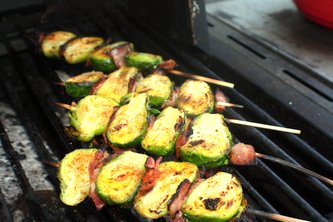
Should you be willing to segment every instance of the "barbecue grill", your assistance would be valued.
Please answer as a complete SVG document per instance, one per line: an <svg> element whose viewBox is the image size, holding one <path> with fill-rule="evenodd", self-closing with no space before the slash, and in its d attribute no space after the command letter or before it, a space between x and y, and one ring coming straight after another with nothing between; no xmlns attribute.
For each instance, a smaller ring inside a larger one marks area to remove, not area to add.
<svg viewBox="0 0 333 222"><path fill-rule="evenodd" d="M67 30L83 35L94 35L112 39L113 41L122 40L133 42L138 50L159 54L166 58L172 58L176 60L181 70L235 83L236 89L222 89L233 102L246 106L243 110L226 109L225 117L250 120L281 126L291 126L302 130L302 134L298 136L247 127L230 125L235 140L251 144L260 152L281 158L313 170L328 177L333 178L332 149L333 139L332 84L314 78L310 69L295 62L270 49L256 39L205 13L204 2L199 0L179 1L157 1L145 0L132 2L95 2L91 4L71 1L44 2L40 1L22 2L14 7L1 11L0 30L0 67L1 71L0 100L0 133L1 139L0 148L0 208L2 221L148 221L141 218L131 209L109 206L98 213L88 199L77 207L68 207L61 203L58 198L59 186L56 176L56 169L50 166L47 162L57 161L70 151L88 145L73 140L66 135L65 128L68 123L65 111L55 106L56 102L70 103L72 99L55 83L85 71L84 65L67 65L62 61L48 60L39 53L34 41L37 32L45 32L57 30ZM223 169L236 175L242 183L250 208L315 221L333 221L333 189L314 178L272 163L258 160L256 166L242 167L224 167ZM265 221L248 213L241 219L245 221ZM178 85L186 79L179 77L171 77ZM278 71L288 74L279 79Z"/></svg>

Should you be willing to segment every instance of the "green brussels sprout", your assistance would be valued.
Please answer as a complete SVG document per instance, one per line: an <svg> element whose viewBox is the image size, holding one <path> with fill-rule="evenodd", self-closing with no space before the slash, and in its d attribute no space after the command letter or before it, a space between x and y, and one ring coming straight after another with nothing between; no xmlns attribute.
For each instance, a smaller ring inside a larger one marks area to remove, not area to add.
<svg viewBox="0 0 333 222"><path fill-rule="evenodd" d="M169 78L167 76L158 74L151 74L137 83L136 90L136 92L140 93L145 92L148 94L149 98L149 102L151 106L156 107L160 107L165 101L169 99L172 93L173 88L173 84Z"/></svg>
<svg viewBox="0 0 333 222"><path fill-rule="evenodd" d="M93 71L91 72L87 72L70 78L65 81L65 89L67 94L71 96L76 98L79 97L84 97L90 94L92 88L95 83L105 76L102 72L99 72Z"/></svg>
<svg viewBox="0 0 333 222"><path fill-rule="evenodd" d="M169 155L174 152L175 148L175 143L177 139L185 124L185 113L176 108L171 107L167 107L160 113L151 129L148 130L141 144L142 148L146 150L147 152L152 154L161 156L165 156Z"/></svg>
<svg viewBox="0 0 333 222"><path fill-rule="evenodd" d="M148 113L147 109L148 97L146 94L137 94L129 99L129 103L119 108L110 124L106 134L107 138L110 142L114 146L122 148L126 148L133 147L141 143L142 139L146 132L148 124Z"/></svg>
<svg viewBox="0 0 333 222"><path fill-rule="evenodd" d="M104 132L107 127L111 115L112 115L114 107L119 104L113 100L93 95L91 95L82 99L78 102L77 106L71 108L68 114L70 121L70 123L75 129L79 134L77 138L78 140L86 142L92 140L95 135L100 135Z"/></svg>
<svg viewBox="0 0 333 222"><path fill-rule="evenodd" d="M198 172L198 168L196 165L186 162L175 162L171 161L167 162L161 163L158 167L160 174L153 189L141 197L135 200L134 205L134 209L143 217L151 219L156 219L165 216L168 212L167 206L169 201L172 197L177 191L178 186L187 178L191 183L197 178Z"/></svg>
<svg viewBox="0 0 333 222"><path fill-rule="evenodd" d="M106 202L111 205L116 204L129 204L133 199L138 190L141 183L142 178L145 172L145 163L148 157L147 155L137 153L129 151L126 151L109 162L103 166L97 177L96 184L96 192L100 198Z"/></svg>
<svg viewBox="0 0 333 222"><path fill-rule="evenodd" d="M105 81L99 86L98 86L94 92L96 95L108 98L113 99L118 102L120 102L122 97L126 96L129 92L129 85L131 80L134 79L140 79L140 75L138 71L139 70L134 67L121 67L121 68L111 73Z"/></svg>
<svg viewBox="0 0 333 222"><path fill-rule="evenodd" d="M180 156L182 160L190 162L195 164L199 166L204 166L207 168L214 168L226 164L231 145L232 145L232 139L231 134L228 128L225 124L223 115L219 114L212 114L206 113L197 117L193 120L191 128L192 132L188 139L186 143L180 147Z"/></svg>
<svg viewBox="0 0 333 222"><path fill-rule="evenodd" d="M98 150L96 149L78 149L69 153L61 160L58 171L58 178L60 182L60 191L61 189L60 197L61 201L67 205L74 206L80 203L89 195L90 187L90 180L89 165Z"/></svg>
<svg viewBox="0 0 333 222"><path fill-rule="evenodd" d="M229 221L234 218L238 216L243 211L245 207L243 203L243 192L242 187L239 181L231 174L223 172L219 172L211 177L205 180L195 187L189 195L183 205L182 210L183 214L187 221L194 222L222 222Z"/></svg>
<svg viewBox="0 0 333 222"><path fill-rule="evenodd" d="M177 103L177 107L185 111L187 115L192 116L196 116L202 114L206 112L211 113L214 109L214 97L211 89L209 85L203 81L193 80L187 80L181 85L178 96Z"/></svg>
<svg viewBox="0 0 333 222"><path fill-rule="evenodd" d="M129 52L125 57L125 62L127 66L131 67L135 67L142 71L151 71L157 67L157 66L163 62L163 60L161 56L148 53L138 52Z"/></svg>
<svg viewBox="0 0 333 222"><path fill-rule="evenodd" d="M85 62L90 55L95 49L97 47L103 44L104 42L103 38L97 37L79 37L71 40L62 46L61 53L67 63L72 64L76 64L80 63Z"/></svg>
<svg viewBox="0 0 333 222"><path fill-rule="evenodd" d="M77 36L73 33L64 31L57 31L48 34L42 39L41 46L42 53L47 57L50 58L60 58L60 50L61 46L65 44L67 42Z"/></svg>

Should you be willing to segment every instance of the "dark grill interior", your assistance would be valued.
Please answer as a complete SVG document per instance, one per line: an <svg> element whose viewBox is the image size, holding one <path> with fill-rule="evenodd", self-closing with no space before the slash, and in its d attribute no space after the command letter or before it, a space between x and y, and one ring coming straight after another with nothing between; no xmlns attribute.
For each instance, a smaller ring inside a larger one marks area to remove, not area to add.
<svg viewBox="0 0 333 222"><path fill-rule="evenodd" d="M183 50L147 28L142 24L138 24L130 18L111 7L105 6L94 9L94 13L85 13L78 10L70 17L53 20L40 20L43 7L34 7L21 14L16 12L3 17L1 22L0 59L1 78L0 99L1 104L0 131L2 148L1 153L2 175L0 195L1 216L4 221L17 221L23 218L27 221L137 221L142 220L132 210L111 206L107 207L100 212L96 212L93 206L88 200L76 207L65 207L58 199L59 186L56 177L56 169L48 165L46 161L57 161L70 151L87 145L76 142L67 137L64 128L68 124L65 112L53 104L57 102L70 103L71 99L54 83L59 82L65 78L85 71L84 65L67 65L62 61L49 60L41 56L31 38L36 31L68 30L83 35L98 35L106 38L111 37L114 41L125 40L133 42L138 50L160 54L165 58L173 58L178 62L180 70L203 74L215 78L222 78L218 74L211 71L202 61L198 60L199 50L191 49ZM333 196L332 189L316 179L259 159L256 166L242 167L224 167L224 169L236 175L242 183L250 208L277 213L314 221L328 221L333 219ZM333 176L332 156L327 155L319 149L310 145L306 138L285 134L239 126L229 125L236 142L240 141L254 145L257 151L297 163L329 177ZM282 125L279 121L249 100L247 96L237 91L243 85L236 85L236 89L222 89L233 102L243 104L246 108L242 110L226 109L225 116L230 118L245 119L275 125ZM247 221L258 221L263 220L247 214L242 220ZM179 86L185 79L171 77ZM316 140L320 143L321 138L311 138L311 141ZM29 168L41 170L30 172ZM32 154L31 162L25 163L30 158ZM48 181L45 185L43 181Z"/></svg>

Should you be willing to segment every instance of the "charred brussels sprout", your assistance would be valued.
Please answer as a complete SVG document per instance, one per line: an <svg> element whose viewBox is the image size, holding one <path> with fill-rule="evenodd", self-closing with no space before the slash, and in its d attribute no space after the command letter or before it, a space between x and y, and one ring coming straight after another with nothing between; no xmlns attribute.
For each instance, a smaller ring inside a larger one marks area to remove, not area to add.
<svg viewBox="0 0 333 222"><path fill-rule="evenodd" d="M164 61L163 60L161 56L148 53L138 52L129 52L125 57L125 62L127 66L132 67L136 67L141 70L146 71L150 71L154 69L160 64Z"/></svg>
<svg viewBox="0 0 333 222"><path fill-rule="evenodd" d="M180 147L180 155L182 160L186 161L191 162L199 166L204 166L208 168L214 168L222 165L226 163L229 151L231 146L232 140L231 134L228 128L225 124L223 115L219 114L210 114L206 113L197 117L192 123L191 129L192 133L189 137L186 143Z"/></svg>
<svg viewBox="0 0 333 222"><path fill-rule="evenodd" d="M147 109L147 105L148 99L146 94L138 94L131 97L129 103L119 108L112 121L107 131L106 135L108 139L114 146L122 148L126 148L135 146L141 143L147 129L148 122L147 120L148 114Z"/></svg>
<svg viewBox="0 0 333 222"><path fill-rule="evenodd" d="M95 90L94 94L104 97L108 98L113 99L118 102L120 102L121 98L129 93L129 89L130 81L141 77L138 71L135 67L121 67L121 68L111 73L105 81Z"/></svg>
<svg viewBox="0 0 333 222"><path fill-rule="evenodd" d="M244 210L243 201L243 191L240 182L232 175L228 173L220 172L215 175L209 178L202 182L196 187L193 190L189 195L182 208L182 211L186 219L191 222L212 222L210 221L222 222L229 221L240 214Z"/></svg>
<svg viewBox="0 0 333 222"><path fill-rule="evenodd" d="M91 161L94 157L98 149L78 149L67 154L61 161L58 171L58 178L60 182L60 187L61 191L60 196L61 201L67 205L72 206L76 205L83 201L89 194L90 186L90 182L89 165Z"/></svg>
<svg viewBox="0 0 333 222"><path fill-rule="evenodd" d="M100 198L109 204L127 204L131 202L137 191L141 183L142 178L145 172L145 163L148 157L147 155L136 153L129 151L127 151L112 160L104 166L99 173L96 182L96 191Z"/></svg>
<svg viewBox="0 0 333 222"><path fill-rule="evenodd" d="M133 44L124 41L120 41L103 47L94 52L89 58L90 63L92 67L96 70L105 72L109 72L113 71L117 69L117 64L114 60L115 58L118 59L123 59L123 58L128 52L133 50L134 49Z"/></svg>
<svg viewBox="0 0 333 222"><path fill-rule="evenodd" d="M152 74L138 82L137 86L136 87L136 92L140 93L145 92L148 94L149 98L150 105L153 106L157 107L161 106L164 102L170 98L172 91L173 87L173 83L171 81L167 76L156 74Z"/></svg>
<svg viewBox="0 0 333 222"><path fill-rule="evenodd" d="M41 47L41 48L43 55L49 58L59 58L60 56L60 49L62 45L63 45L71 39L75 37L76 36L74 33L62 31L58 31L47 34L42 40Z"/></svg>
<svg viewBox="0 0 333 222"><path fill-rule="evenodd" d="M78 38L75 38L63 45L61 51L62 51L62 55L68 64L76 64L81 63L86 61L89 56L94 50L97 47L103 44L104 42L103 38L97 37L82 37Z"/></svg>
<svg viewBox="0 0 333 222"><path fill-rule="evenodd" d="M91 140L96 135L102 134L105 130L108 124L110 116L113 112L113 108L119 104L113 100L97 96L91 95L80 100L78 104L70 110L68 114L69 116L71 125L78 131L79 135L77 139L81 141L85 141L86 142Z"/></svg>
<svg viewBox="0 0 333 222"><path fill-rule="evenodd" d="M192 116L196 116L202 114L206 112L212 112L214 108L214 97L210 87L208 84L202 81L194 80L186 80L181 86L179 92L179 96L177 100L177 107L185 111L187 115Z"/></svg>
<svg viewBox="0 0 333 222"><path fill-rule="evenodd" d="M65 85L66 93L73 97L84 97L90 94L92 88L95 83L105 76L102 72L91 71L93 72L89 72L78 75L68 79L65 81Z"/></svg>
<svg viewBox="0 0 333 222"><path fill-rule="evenodd" d="M185 162L174 162L165 162L159 165L158 169L160 173L155 185L151 191L147 193L143 196L135 200L134 209L142 216L146 218L152 219L156 219L164 216L168 213L167 206L169 201L176 192L178 187L180 183L187 179L192 182L196 179L198 172L198 167L193 164Z"/></svg>
<svg viewBox="0 0 333 222"><path fill-rule="evenodd" d="M152 128L148 130L141 144L143 148L149 153L156 155L162 156L166 156L174 152L175 147L175 143L185 123L185 113L176 108L168 107L162 111L157 118Z"/></svg>

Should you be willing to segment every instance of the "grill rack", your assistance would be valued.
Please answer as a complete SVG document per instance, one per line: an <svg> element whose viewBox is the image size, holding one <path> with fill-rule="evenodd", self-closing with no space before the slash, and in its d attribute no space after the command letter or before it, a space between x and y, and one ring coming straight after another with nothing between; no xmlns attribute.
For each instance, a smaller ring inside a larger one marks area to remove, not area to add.
<svg viewBox="0 0 333 222"><path fill-rule="evenodd" d="M131 23L131 20L125 17L117 16L108 17L105 11L88 16L81 14L76 21L58 21L56 25L47 24L35 27L36 17L30 21L14 26L10 33L2 27L1 43L6 52L0 57L0 61L2 73L1 80L5 92L1 99L7 102L7 96L19 116L32 142L40 160L60 159L67 152L76 148L78 144L68 139L63 129L63 111L53 106L54 102L69 102L70 98L63 93L52 83L60 81L55 69L71 73L78 73L83 72L82 66L69 66L61 62L48 60L42 57L35 51L35 47L26 36L36 29L56 30L61 29L72 30L77 33L101 35L105 37L111 36L115 40L125 39L140 47L138 49L163 55L166 58L175 58L181 65L182 70L193 70L197 73L205 73L210 77L221 78L187 52L178 49L156 35L153 41ZM254 208L316 221L327 221L332 210L329 206L333 199L332 190L317 180L269 163L265 163L259 160L257 166L235 168L227 167L225 169L237 175L240 179L250 204ZM315 165L321 166L323 174L327 175L326 170L331 173L333 168L332 163L301 139L293 135L284 134L272 137L272 133L255 129L230 126L231 130L236 137L243 141L252 143L258 151L280 157L290 161L311 167L307 160L290 156L283 147L278 147L279 139L285 139L289 145L314 156ZM31 187L28 177L20 163L20 158L8 137L5 127L1 124L0 129L2 145L11 163L25 197L26 203L29 209L26 213L27 217L39 221L49 220L52 216L38 201L32 200L31 195L39 195ZM115 221L125 221L142 220L126 210L116 207L108 207L100 214L94 211L93 206L87 201L78 207L68 209L59 203L58 214L70 220L80 220L87 218L104 221L111 217ZM282 125L271 117L235 89L225 89L226 94L239 103L245 105L247 113L255 113L256 120L277 125ZM12 206L8 206L1 191L0 195L2 216L9 221L13 211ZM56 199L54 193L59 192L55 170L45 165L44 166L56 191L47 194ZM243 119L242 115L250 118L251 115L229 109L224 115L234 118ZM242 220L261 220L247 216ZM45 144L50 144L52 155ZM182 79L174 78L178 83ZM156 43L163 43L161 47ZM318 194L317 198L311 194ZM305 184L310 186L299 186Z"/></svg>

